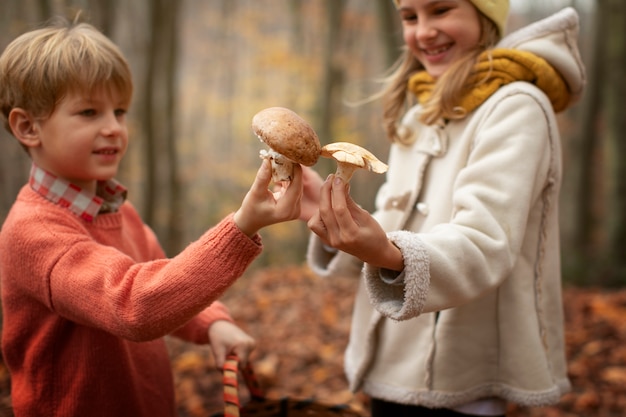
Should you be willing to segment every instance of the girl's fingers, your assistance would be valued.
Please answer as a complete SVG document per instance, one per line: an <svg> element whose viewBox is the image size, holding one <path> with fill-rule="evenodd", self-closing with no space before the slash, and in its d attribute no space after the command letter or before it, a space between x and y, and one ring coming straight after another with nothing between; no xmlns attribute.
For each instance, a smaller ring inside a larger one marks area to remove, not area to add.
<svg viewBox="0 0 626 417"><path fill-rule="evenodd" d="M332 199L333 211L336 219L339 235L337 236L340 241L352 241L356 235L360 232L357 221L359 213L355 213L353 210L355 204L348 193L349 186L340 179L339 178L335 178L332 185Z"/></svg>
<svg viewBox="0 0 626 417"><path fill-rule="evenodd" d="M321 224L323 224L327 232L329 231L336 230L337 228L332 197L332 185L333 177L331 174L321 187L320 194L319 215L321 220Z"/></svg>
<svg viewBox="0 0 626 417"><path fill-rule="evenodd" d="M327 235L327 231L326 226L319 214L315 214L317 215L312 216L307 223L307 227L313 232L317 235L326 243Z"/></svg>
<svg viewBox="0 0 626 417"><path fill-rule="evenodd" d="M349 218L349 214L347 211L347 207L346 186L344 182L339 177L335 177L332 182L331 199L334 213L338 216L338 220L344 223L348 220L347 214Z"/></svg>

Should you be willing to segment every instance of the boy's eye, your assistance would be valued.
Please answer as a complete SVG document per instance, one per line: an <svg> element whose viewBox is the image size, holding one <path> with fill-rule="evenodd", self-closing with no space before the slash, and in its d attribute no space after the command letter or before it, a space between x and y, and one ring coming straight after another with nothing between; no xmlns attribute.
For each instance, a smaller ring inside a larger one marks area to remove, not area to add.
<svg viewBox="0 0 626 417"><path fill-rule="evenodd" d="M119 108L121 109L116 109L115 112L114 112L117 117L124 116L127 112L127 110L125 109Z"/></svg>
<svg viewBox="0 0 626 417"><path fill-rule="evenodd" d="M92 116L96 114L96 113L95 109L85 109L80 111L80 114L84 116Z"/></svg>

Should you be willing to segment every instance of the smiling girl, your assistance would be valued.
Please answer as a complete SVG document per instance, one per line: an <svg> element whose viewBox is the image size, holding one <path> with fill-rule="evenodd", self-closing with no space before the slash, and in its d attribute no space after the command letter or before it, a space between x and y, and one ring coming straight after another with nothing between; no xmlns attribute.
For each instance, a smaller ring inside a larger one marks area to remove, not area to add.
<svg viewBox="0 0 626 417"><path fill-rule="evenodd" d="M373 216L352 201L345 183L331 175L324 183L311 169L305 169L303 211L312 233L308 254L309 265L321 276L352 272L362 277L356 297L350 339L345 355L345 368L352 390L361 389L371 397L372 416L505 416L508 405L535 406L554 404L570 389L565 362L560 268L558 202L562 175L561 146L555 114L575 103L584 87L584 71L577 49L578 15L569 8L501 39L509 9L508 0L396 0L406 48L382 95L384 124L391 143L386 181L378 192Z"/></svg>

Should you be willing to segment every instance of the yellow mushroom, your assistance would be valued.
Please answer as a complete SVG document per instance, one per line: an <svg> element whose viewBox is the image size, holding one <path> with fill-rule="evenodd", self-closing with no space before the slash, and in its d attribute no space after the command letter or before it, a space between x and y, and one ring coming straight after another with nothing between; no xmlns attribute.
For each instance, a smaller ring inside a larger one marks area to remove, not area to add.
<svg viewBox="0 0 626 417"><path fill-rule="evenodd" d="M323 146L321 150L321 156L334 159L337 163L337 169L335 175L341 177L345 183L349 182L356 169L365 169L377 173L383 173L387 171L388 167L385 163L381 162L377 157L367 150L358 145L347 142L335 142Z"/></svg>

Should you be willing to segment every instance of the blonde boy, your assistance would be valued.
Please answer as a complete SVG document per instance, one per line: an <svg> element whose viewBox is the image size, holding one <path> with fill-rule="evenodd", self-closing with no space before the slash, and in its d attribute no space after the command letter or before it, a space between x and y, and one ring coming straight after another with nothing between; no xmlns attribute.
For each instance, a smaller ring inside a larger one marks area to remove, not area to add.
<svg viewBox="0 0 626 417"><path fill-rule="evenodd" d="M0 58L0 107L6 126L33 159L29 183L22 188L0 231L0 270L3 316L2 351L11 374L13 406L16 416L176 416L171 370L163 336L171 334L192 342L210 344L220 365L227 353L235 352L245 360L254 345L253 339L233 324L225 307L215 300L236 280L263 249L257 231L268 225L297 218L302 187L299 166L292 184L277 195L267 191L272 173L265 161L239 210L221 221L175 257L167 260L156 238L126 198L126 189L114 179L129 142L125 116L131 101L133 87L129 65L117 47L91 25L60 22L21 35L8 46Z"/></svg>

